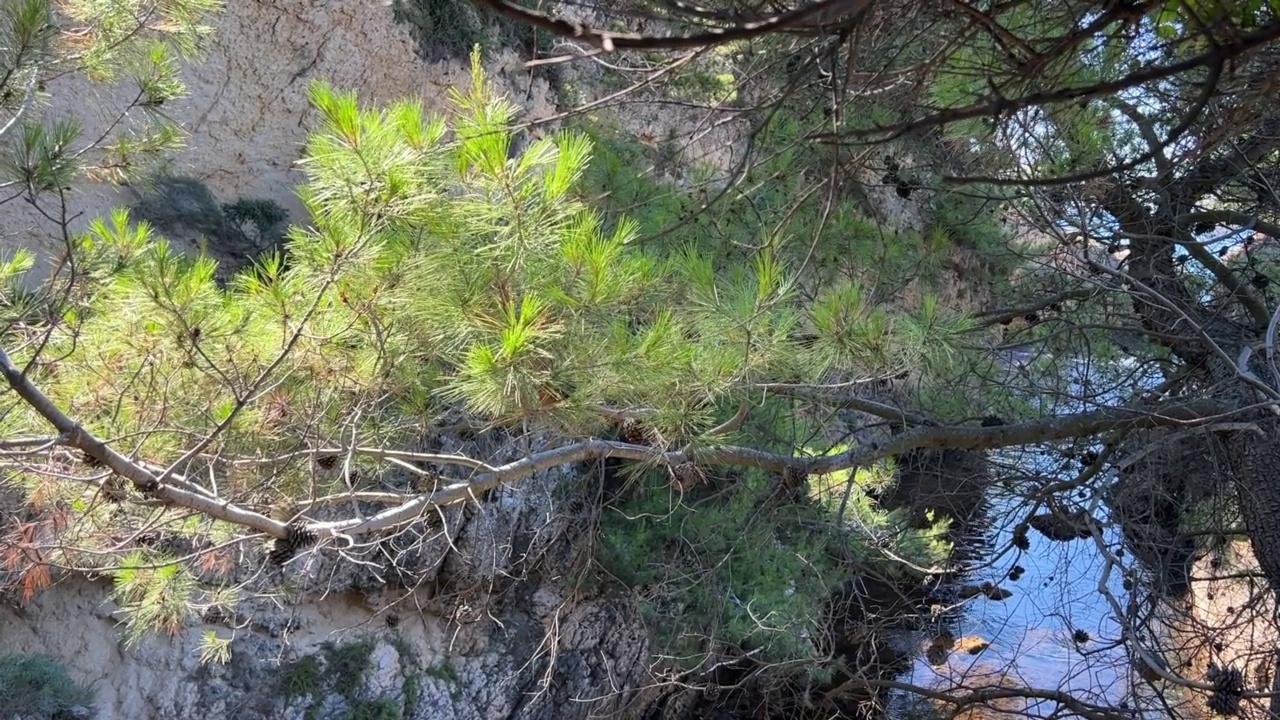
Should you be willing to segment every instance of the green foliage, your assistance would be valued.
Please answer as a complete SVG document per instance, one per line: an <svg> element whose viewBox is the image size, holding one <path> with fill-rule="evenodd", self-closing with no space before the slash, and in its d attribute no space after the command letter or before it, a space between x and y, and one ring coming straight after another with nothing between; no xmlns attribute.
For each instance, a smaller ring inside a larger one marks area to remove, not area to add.
<svg viewBox="0 0 1280 720"><path fill-rule="evenodd" d="M412 717L408 712L410 702L416 702L416 694L411 696L406 682L404 708L392 699L381 697L363 697L368 672L371 668L374 640L365 638L346 643L325 642L321 645L318 652L301 656L282 666L278 679L281 693L289 703L301 699L309 699L306 711L306 717L314 717L320 709L326 695L335 694L343 699L348 709L346 720L397 720L402 717Z"/></svg>
<svg viewBox="0 0 1280 720"><path fill-rule="evenodd" d="M193 57L210 30L204 21L222 5L218 0L175 0L158 4L136 0L70 0L54 5L48 0L19 0L0 7L0 109L5 143L0 148L0 176L26 189L29 195L60 191L87 170L95 177L117 181L154 162L160 153L180 143L180 132L159 108L187 92L180 74L180 61ZM48 78L76 71L84 73L92 81L109 83L128 82L136 88L135 100L123 107L110 109L108 134L86 143L78 122L68 118L41 118L37 109Z"/></svg>
<svg viewBox="0 0 1280 720"><path fill-rule="evenodd" d="M71 120L61 120L48 127L31 124L21 126L13 143L7 148L4 156L0 156L0 174L19 183L33 193L55 191L70 184L81 169L73 153L75 143L81 132L77 123Z"/></svg>
<svg viewBox="0 0 1280 720"><path fill-rule="evenodd" d="M446 660L440 662L425 669L425 673L430 676L452 685L457 685L461 683L456 668L451 663Z"/></svg>
<svg viewBox="0 0 1280 720"><path fill-rule="evenodd" d="M327 643L321 646L325 659L325 671L332 688L344 697L351 698L362 688L367 673L371 666L374 643L371 639L362 639L345 644Z"/></svg>
<svg viewBox="0 0 1280 720"><path fill-rule="evenodd" d="M637 140L608 127L590 126L581 129L590 136L597 151L584 180L588 194L596 196L606 221L616 222L623 215L635 215L642 236L661 235L658 248L670 249L690 245L714 258L717 263L740 263L756 249L769 246L784 260L797 263L805 256L821 216L821 197L805 197L813 179L796 170L813 162L813 151L798 140L804 126L780 115L760 132L761 156L738 185L721 195L715 185L716 179L708 168L688 168L687 189L667 182L656 172L637 172L637 168L652 167L651 151ZM840 228L836 228L819 240L836 240ZM710 212L701 211L713 198L717 202ZM824 267L816 261L809 270Z"/></svg>
<svg viewBox="0 0 1280 720"><path fill-rule="evenodd" d="M686 97L691 100L720 104L730 104L737 99L736 78L732 73L726 72L719 73L700 73L682 74L672 90L679 96Z"/></svg>
<svg viewBox="0 0 1280 720"><path fill-rule="evenodd" d="M56 719L67 717L69 709L78 705L92 705L94 695L91 688L74 682L68 675L64 666L53 658L41 655L8 654L0 656L0 704L7 716Z"/></svg>
<svg viewBox="0 0 1280 720"><path fill-rule="evenodd" d="M936 292L954 242L945 222L957 222L959 243L973 238L963 232L968 228L990 248L1005 237L994 218L995 202L960 217L964 208L943 208L936 231L927 236L889 228L866 219L850 201L828 208L821 197L808 192L810 182L800 170L815 163L810 151L797 141L801 126L781 116L763 136L765 160L752 168L743 182L705 211L713 192L704 185L685 190L635 170L648 164L647 150L635 140L597 128L587 129L598 150L584 180L590 194L598 196L606 219L637 209L638 231L651 255L676 250L684 276L722 308L735 307L730 321L745 326L745 317L760 319L759 306L750 307L746 296L759 286L744 271L751 264L781 272L787 279L771 287L776 295L766 303L774 315L750 330L753 337L777 337L779 352L763 364L779 375L809 380L837 371L889 376L908 368L941 378L952 367L960 337L972 328L965 316L939 304ZM815 335L818 342L804 349L784 346L784 339L797 333ZM743 295L725 300L725 285L738 285ZM799 302L801 294L818 297L817 301ZM973 226L977 215L992 225ZM793 273L803 271L799 285ZM990 235L978 234L990 226Z"/></svg>
<svg viewBox="0 0 1280 720"><path fill-rule="evenodd" d="M351 707L347 720L399 720L403 717L401 709L394 700L386 698L358 701Z"/></svg>
<svg viewBox="0 0 1280 720"><path fill-rule="evenodd" d="M953 242L979 251L983 257L995 263L997 267L1009 268L1013 259L1008 254L1007 243L1009 235L1000 222L1000 214L1005 198L1004 194L976 185L943 193L935 206L933 221L935 231L943 233Z"/></svg>
<svg viewBox="0 0 1280 720"><path fill-rule="evenodd" d="M429 62L466 57L475 46L494 51L506 48L520 48L528 52L548 53L555 38L551 33L505 17L488 14L471 5L450 0L395 0L393 6L397 21L407 23L418 43L418 55Z"/></svg>
<svg viewBox="0 0 1280 720"><path fill-rule="evenodd" d="M197 591L197 580L184 565L153 553L137 550L126 556L114 574L112 597L126 617L126 645L136 645L152 629L162 629L175 636L194 615L195 609L192 600Z"/></svg>
<svg viewBox="0 0 1280 720"><path fill-rule="evenodd" d="M712 106L730 106L738 100L738 76L744 69L744 61L751 53L750 47L739 48L736 43L727 43L710 49L705 53L692 59L670 78L666 91L673 97L696 103L702 103Z"/></svg>
<svg viewBox="0 0 1280 720"><path fill-rule="evenodd" d="M84 44L82 61L99 79L110 79L120 72L154 66L159 57L167 57L172 52L182 59L197 54L201 43L213 30L204 23L209 15L222 7L221 0L175 0L157 5L139 0L73 0L60 5L60 10L73 20L83 24L87 31L80 41ZM164 38L163 44L150 40L155 34ZM139 29L149 30L146 37L138 37Z"/></svg>
<svg viewBox="0 0 1280 720"><path fill-rule="evenodd" d="M851 571L884 573L904 578L921 576L903 562L927 569L942 563L952 550L945 538L948 524L944 517L925 530L911 530L903 512L884 512L871 495L894 481L894 467L890 465L812 477L808 485L809 501L768 504L774 485L767 475L751 470L707 498L678 497L661 474L646 475L636 493L602 518L602 564L612 575L643 598L643 607L662 644L662 652L684 667L694 667L728 649L752 652L760 661L820 663L826 651L819 642L819 620L831 592Z"/></svg>
<svg viewBox="0 0 1280 720"><path fill-rule="evenodd" d="M231 659L231 638L221 638L215 630L208 630L202 636L199 651L201 663L208 663L226 664Z"/></svg>
<svg viewBox="0 0 1280 720"><path fill-rule="evenodd" d="M261 245L263 239L270 234L278 233L288 217L287 211L273 200L243 198L234 202L221 205L222 215L229 221L243 228L247 225L252 225Z"/></svg>
<svg viewBox="0 0 1280 720"><path fill-rule="evenodd" d="M491 89L473 54L471 87L453 92L450 117L429 117L414 102L364 110L353 96L316 83L311 98L320 120L302 159L310 178L300 193L315 226L290 230L287 265L277 253L221 284L215 261L181 255L146 223L131 225L124 211L94 222L75 242L79 283L59 310L60 324L11 328L14 335L48 333L47 352L59 362L34 367L32 376L53 401L102 438L128 438L131 452L161 466L184 458L193 479L218 457L217 492L227 500L260 506L347 490L338 473L318 473L299 451L313 444L403 445L420 431L423 416L453 405L484 421L555 430L572 437L607 427L605 408L631 409L671 442L698 439L759 382L887 373L907 368L946 375L968 322L922 290L908 297L874 292L857 279L827 277L810 289L796 281L816 229L827 226L852 253L844 268L865 277L898 271L882 258L900 252L904 240L844 210L825 222L803 204L795 224L724 223L725 244L691 231L642 248L641 228L694 201L676 194L656 201L635 221L610 202L602 215L589 205L581 186L592 165L593 140L573 131L540 139L513 156L510 127L516 108ZM652 514L674 513L677 522L616 528L614 552L630 553L639 574L681 537L690 537L717 593L696 594L670 583L653 596L658 616L690 611L724 626L715 636L763 647L770 657L813 657L813 610L839 576L827 556L835 525L829 507L792 503L766 522L753 509L763 478L753 477L745 490L691 508L671 507L656 488L636 501ZM198 599L194 576L166 559L104 551L77 557L79 565L125 563L115 580L135 638L146 627L179 628ZM227 541L228 527L128 503L108 509L66 483L71 527L151 528ZM777 219L803 195L805 181L781 175L794 151L782 149L776 177L733 199L729 209L756 208ZM9 413L6 430L40 433L45 422L29 409ZM868 528L885 528L869 504L858 502ZM655 187L632 185L633 197L648 202ZM238 205L231 214L245 219L264 208ZM369 461L360 476L374 479L385 466ZM221 461L264 457L296 458L274 463ZM197 457L187 457L194 437L208 438ZM34 490L43 480L33 472L19 477ZM738 561L718 565L710 559L738 553ZM880 307L893 299L909 300L896 311ZM306 685L305 666L288 686ZM698 228L718 226L709 213Z"/></svg>
<svg viewBox="0 0 1280 720"><path fill-rule="evenodd" d="M0 32L7 42L0 43L0 66L4 71L4 76L12 79L13 87L5 88L5 92L0 97L0 108L14 113L28 101L20 89L36 83L43 65L51 60L57 27L52 23L50 3L46 0L22 0L6 3L0 11Z"/></svg>
<svg viewBox="0 0 1280 720"><path fill-rule="evenodd" d="M324 668L321 659L316 655L304 655L292 661L282 668L280 677L282 693L287 700L310 697L319 693L323 690L321 686Z"/></svg>
<svg viewBox="0 0 1280 720"><path fill-rule="evenodd" d="M844 546L858 567L876 567L879 572L901 577L920 573L911 570L911 566L930 570L939 569L953 551L947 535L951 519L944 517L934 518L930 527L920 530L910 528L911 524L906 510L885 511L874 501L874 496L896 482L896 467L892 461L886 460L873 466L840 471L811 477L808 484L809 495L819 507L824 508L843 528L849 539ZM824 454L835 454L849 449L837 446Z"/></svg>
<svg viewBox="0 0 1280 720"><path fill-rule="evenodd" d="M394 4L397 20L410 24L419 42L420 52L426 60L431 61L452 57L463 57L475 46L484 42L487 34L481 18L474 8L464 3L452 2L448 0L399 0Z"/></svg>
<svg viewBox="0 0 1280 720"><path fill-rule="evenodd" d="M1162 5L1157 3L1153 14L1156 32L1160 38L1170 39L1189 34L1196 39L1191 43L1196 50L1204 49L1204 41L1196 31L1207 23L1215 24L1226 20L1246 29L1256 28L1261 24L1280 15L1280 3L1275 0L1192 0L1185 2L1178 0L1169 0Z"/></svg>
<svg viewBox="0 0 1280 720"><path fill-rule="evenodd" d="M417 717L422 689L422 678L420 672L407 672L404 677L402 684L403 703L402 712L403 717L412 718Z"/></svg>
<svg viewBox="0 0 1280 720"><path fill-rule="evenodd" d="M819 607L842 577L827 546L832 538L830 526L819 522L820 514L804 505L784 505L766 519L757 506L769 478L752 473L738 482L741 488L697 502L680 503L656 474L646 479L646 488L628 503L604 516L601 525L604 566L626 585L641 594L648 619L663 642L662 651L686 667L693 667L727 647L755 650L762 661L818 660L823 654L816 642Z"/></svg>
<svg viewBox="0 0 1280 720"><path fill-rule="evenodd" d="M1034 90L1045 83L1069 84L1077 81L1090 70L1075 54L1058 55L1031 74L1027 74L995 36L983 34L947 53L941 67L932 76L927 91L930 104L936 108L964 107L982 101L996 85L1007 96ZM1030 2L991 12L992 20L1018 36L1052 36L1068 32L1074 15L1057 12L1057 7L1045 2ZM947 136L962 139L990 137L997 125L990 117L950 123L944 128Z"/></svg>

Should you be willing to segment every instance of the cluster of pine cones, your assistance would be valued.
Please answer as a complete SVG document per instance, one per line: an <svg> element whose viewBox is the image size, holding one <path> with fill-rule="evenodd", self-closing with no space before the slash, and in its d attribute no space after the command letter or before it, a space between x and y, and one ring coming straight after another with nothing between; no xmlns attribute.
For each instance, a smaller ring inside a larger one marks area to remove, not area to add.
<svg viewBox="0 0 1280 720"><path fill-rule="evenodd" d="M1206 680L1214 685L1215 689L1208 699L1208 706L1211 711L1224 716L1237 716L1240 711L1240 704L1244 688L1244 678L1242 672L1234 667L1222 668L1215 664L1210 664L1206 672Z"/></svg>

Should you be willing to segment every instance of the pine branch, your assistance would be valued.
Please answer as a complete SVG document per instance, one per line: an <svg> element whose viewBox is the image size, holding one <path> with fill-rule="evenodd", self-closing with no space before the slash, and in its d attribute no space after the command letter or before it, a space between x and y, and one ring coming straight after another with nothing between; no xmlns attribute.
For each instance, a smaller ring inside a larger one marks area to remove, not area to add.
<svg viewBox="0 0 1280 720"><path fill-rule="evenodd" d="M365 519L355 519L313 524L310 529L316 532L361 535L402 525L430 509L478 497L501 484L513 482L556 467L603 458L623 459L669 467L692 461L702 465L750 467L780 473L797 470L807 474L825 474L869 465L881 459L919 448L985 450L1091 436L1112 431L1174 426L1189 426L1217 421L1241 409L1209 398L1185 402L1160 403L1147 406L1119 407L1047 418L1020 424L993 427L927 426L903 433L887 444L857 447L841 454L820 458L776 454L738 446L722 446L707 450L668 451L627 443L594 439L537 453L428 494Z"/></svg>
<svg viewBox="0 0 1280 720"><path fill-rule="evenodd" d="M306 524L305 531L320 534L358 536L393 528L415 519L428 510L471 499L502 484L519 481L539 472L590 460L613 458L673 467L692 461L702 465L752 467L778 473L799 471L808 474L825 474L862 466L915 449L934 448L981 450L1062 440L1120 430L1200 424L1219 421L1242 408L1210 399L1115 408L1045 418L1021 424L992 427L925 426L903 433L885 445L872 444L823 458L783 455L737 446L722 446L709 449L668 451L628 443L593 439L537 453L420 496L370 517ZM126 458L66 415L15 366L6 352L0 349L0 373L19 396L59 431L64 441L133 483L140 491L167 504L193 510L207 516L281 538L288 536L286 524L235 505L229 500L205 494L175 478L162 482L141 464Z"/></svg>
<svg viewBox="0 0 1280 720"><path fill-rule="evenodd" d="M285 524L233 504L229 501L200 493L191 488L180 487L172 480L161 483L156 475L137 463L122 455L70 418L42 393L12 361L7 352L0 348L0 372L17 395L58 430L64 443L81 451L133 483L138 490L151 497L166 503L196 511L206 516L256 530L280 538L286 537Z"/></svg>
<svg viewBox="0 0 1280 720"><path fill-rule="evenodd" d="M506 0L472 0L499 14L519 22L523 22L562 37L582 40L606 52L622 49L669 49L694 48L740 40L838 18L840 24L846 26L862 20L871 5L870 0L819 0L791 11L777 14L755 21L687 36L662 37L605 31L579 23L552 17L544 13L522 7Z"/></svg>

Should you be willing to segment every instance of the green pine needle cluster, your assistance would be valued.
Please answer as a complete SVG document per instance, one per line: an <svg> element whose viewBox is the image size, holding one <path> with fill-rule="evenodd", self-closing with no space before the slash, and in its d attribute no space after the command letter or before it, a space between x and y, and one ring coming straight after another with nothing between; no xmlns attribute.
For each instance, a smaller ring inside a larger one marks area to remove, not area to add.
<svg viewBox="0 0 1280 720"><path fill-rule="evenodd" d="M771 477L751 470L719 492L696 498L675 495L661 473L648 475L630 499L603 515L601 560L605 569L640 597L647 619L659 639L659 651L683 667L696 668L709 658L748 653L761 662L820 665L830 649L824 645L822 610L832 594L853 572L918 581L948 559L952 548L946 536L949 520L939 517L931 528L913 529L901 511L885 512L871 496L894 481L894 467L890 464L809 478L806 500L770 505Z"/></svg>
<svg viewBox="0 0 1280 720"><path fill-rule="evenodd" d="M73 0L55 3L50 0L17 0L0 6L0 177L26 190L29 196L61 192L86 173L97 179L117 181L134 176L181 143L182 133L161 109L164 104L187 93L180 72L180 62L197 55L211 30L206 20L222 6L220 0ZM81 117L44 117L48 90L47 84L73 72L94 81L132 88L132 100L120 106L83 105ZM100 137L85 136L84 126L92 120L94 134L105 128Z"/></svg>
<svg viewBox="0 0 1280 720"><path fill-rule="evenodd" d="M754 472L737 482L738 490L689 504L672 495L657 473L634 499L602 517L602 561L605 568L641 598L646 619L658 637L658 650L680 666L693 668L728 651L754 652L763 662L819 661L824 653L820 640L820 608L846 574L839 567L833 528L822 520L824 513L811 505L788 505L766 518L758 510L768 478Z"/></svg>
<svg viewBox="0 0 1280 720"><path fill-rule="evenodd" d="M53 658L43 655L7 654L0 656L0 706L4 707L6 713L16 717L45 717L49 718L70 717L71 709L76 706L88 706L92 704L94 696L93 688L76 682L69 676L65 667Z"/></svg>

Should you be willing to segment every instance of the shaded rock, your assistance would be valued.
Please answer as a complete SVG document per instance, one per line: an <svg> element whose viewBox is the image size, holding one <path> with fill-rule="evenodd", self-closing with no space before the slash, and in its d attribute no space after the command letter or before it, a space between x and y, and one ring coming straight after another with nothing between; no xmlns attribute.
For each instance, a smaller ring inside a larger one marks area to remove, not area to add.
<svg viewBox="0 0 1280 720"><path fill-rule="evenodd" d="M931 525L930 517L940 515L954 518L957 531L975 520L985 509L986 492L991 480L985 457L981 453L953 450L915 450L896 457L899 479L878 501L886 509L907 509L916 528Z"/></svg>
<svg viewBox="0 0 1280 720"><path fill-rule="evenodd" d="M287 216L279 206L268 201L243 200L223 206L219 204L205 184L193 178L174 176L161 176L150 181L131 211L134 220L145 220L163 237L183 247L203 251L219 263L219 279L224 280L237 270L252 262L264 253L279 246L283 239ZM248 227L254 228L254 233L247 232Z"/></svg>
<svg viewBox="0 0 1280 720"><path fill-rule="evenodd" d="M925 655L928 662L935 667L945 664L950 654L956 643L954 636L949 631L942 631L932 638L926 648Z"/></svg>
<svg viewBox="0 0 1280 720"><path fill-rule="evenodd" d="M1002 601L1012 597L1013 593L1006 589L996 586L990 586L988 587L984 587L984 594L988 599L996 601Z"/></svg>
<svg viewBox="0 0 1280 720"><path fill-rule="evenodd" d="M991 600L1002 601L1011 597L1013 593L990 582L985 582L979 585L972 584L963 586L958 589L957 596L962 600L968 600L979 596L983 596Z"/></svg>

